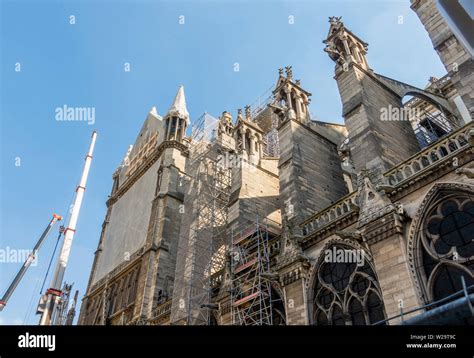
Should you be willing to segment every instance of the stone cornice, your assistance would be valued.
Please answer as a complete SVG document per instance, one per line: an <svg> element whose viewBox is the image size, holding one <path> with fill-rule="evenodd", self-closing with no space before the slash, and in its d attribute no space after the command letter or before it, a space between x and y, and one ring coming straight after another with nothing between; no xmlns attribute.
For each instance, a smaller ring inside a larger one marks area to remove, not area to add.
<svg viewBox="0 0 474 358"><path fill-rule="evenodd" d="M280 278L280 282L282 286L286 286L297 281L306 277L306 274L310 266L309 264L302 264L301 262L297 262L291 266L289 266L285 268L285 272L279 274ZM289 269L287 268L292 267Z"/></svg>
<svg viewBox="0 0 474 358"><path fill-rule="evenodd" d="M160 193L155 197L154 201L168 197L170 197L175 199L178 201L183 202L184 198L184 194L179 192L168 192L164 193Z"/></svg>

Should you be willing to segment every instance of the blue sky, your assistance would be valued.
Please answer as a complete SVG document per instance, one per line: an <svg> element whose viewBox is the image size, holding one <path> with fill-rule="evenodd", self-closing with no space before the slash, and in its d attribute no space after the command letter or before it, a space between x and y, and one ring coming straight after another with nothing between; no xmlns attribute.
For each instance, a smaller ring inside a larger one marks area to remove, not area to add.
<svg viewBox="0 0 474 358"><path fill-rule="evenodd" d="M161 116L165 114L180 85L184 85L191 119L196 119L205 111L217 116L226 109L235 117L237 109L253 102L276 82L279 67L292 64L294 76L302 80L302 86L312 93L311 111L318 120L342 123L340 99L334 79L334 64L323 50L328 28L328 16L342 16L347 27L369 44L368 59L370 66L377 72L420 87L424 86L431 75L442 77L445 72L420 21L409 7L409 1L213 1L9 1L1 0L1 102L0 248L31 249L53 213L65 214L79 178L92 131L97 129L98 137L87 188L65 279L84 295L106 208L105 203L111 187L111 175L139 131L149 109L155 105ZM51 234L39 253L38 265L29 270L0 317L0 324L36 324L38 319L35 313L40 289L57 235L57 228ZM95 123L55 121L55 109L64 105L95 108ZM0 263L0 292L3 293L22 263ZM125 62L130 63L131 72L124 71ZM14 71L16 63L21 64L21 72ZM70 15L75 16L76 24L70 24ZM294 16L294 24L289 24L289 16ZM235 62L239 64L239 72L234 71ZM403 24L398 24L399 16L403 16ZM181 14L186 23L179 24Z"/></svg>

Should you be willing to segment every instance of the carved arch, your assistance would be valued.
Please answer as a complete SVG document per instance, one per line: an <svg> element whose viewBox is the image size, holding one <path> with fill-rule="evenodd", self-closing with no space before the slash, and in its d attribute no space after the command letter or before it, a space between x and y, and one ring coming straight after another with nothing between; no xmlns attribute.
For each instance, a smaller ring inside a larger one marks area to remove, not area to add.
<svg viewBox="0 0 474 358"><path fill-rule="evenodd" d="M351 311L349 306L356 301L354 298L362 298L354 294L352 286L360 277L369 282L369 286L366 287L363 302L359 301L361 309L360 313L364 315L364 319L368 319L366 310L367 304L367 299L375 295L380 304L382 311L382 315L385 316L385 311L381 291L372 257L368 249L353 239L343 239L337 236L328 240L324 245L317 260L311 266L309 270L310 274L306 284L306 293L308 301L308 315L310 324L315 324L315 314L320 311L315 309L315 300L317 296L317 287L321 285L323 290L326 285L321 279L320 272L324 263L326 249L327 250L335 246L339 248L343 247L349 249L362 250L364 257L364 264L362 270L355 269L351 276L338 303L335 300L329 309L334 319L335 309L338 313L339 319L344 322L346 317ZM365 272L365 267L369 273Z"/></svg>
<svg viewBox="0 0 474 358"><path fill-rule="evenodd" d="M408 239L407 251L410 271L418 294L424 304L427 304L433 301L433 294L434 280L444 264L448 264L455 269L464 272L472 277L472 275L466 267L459 263L447 260L447 258L438 256L438 263L434 266L428 278L423 270L423 253L422 230L424 230L425 220L427 220L435 207L452 198L463 197L471 197L474 202L474 185L461 183L447 182L445 183L437 183L428 191L420 205L410 227ZM452 249L447 253L452 255Z"/></svg>
<svg viewBox="0 0 474 358"><path fill-rule="evenodd" d="M375 77L389 88L400 97L400 100L407 95L411 95L422 99L433 104L440 106L445 110L451 114L454 112L450 103L446 99L442 97L429 92L425 90L420 89L411 85L393 79L376 73Z"/></svg>

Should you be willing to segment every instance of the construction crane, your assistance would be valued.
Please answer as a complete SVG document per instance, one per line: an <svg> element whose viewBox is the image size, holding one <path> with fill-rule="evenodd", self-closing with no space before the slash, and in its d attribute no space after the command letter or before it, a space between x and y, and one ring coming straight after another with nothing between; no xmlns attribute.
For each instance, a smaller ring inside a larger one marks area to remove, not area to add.
<svg viewBox="0 0 474 358"><path fill-rule="evenodd" d="M44 241L56 223L57 222L62 220L62 217L54 213L52 218L42 234L38 240L32 251L28 256L24 263L6 291L0 301L0 311L2 311L6 305L9 299L18 285L21 280L31 264L35 259L38 251L42 245Z"/></svg>
<svg viewBox="0 0 474 358"><path fill-rule="evenodd" d="M64 241L60 252L52 279L50 288L46 292L41 298L37 311L41 316L39 325L50 325L55 323L55 318L58 313L58 306L61 301L63 280L69 257L75 232L81 206L85 190L92 159L92 157L97 135L96 131L94 131L91 138L91 142L86 157L80 181L76 189L76 193L69 220L64 232Z"/></svg>

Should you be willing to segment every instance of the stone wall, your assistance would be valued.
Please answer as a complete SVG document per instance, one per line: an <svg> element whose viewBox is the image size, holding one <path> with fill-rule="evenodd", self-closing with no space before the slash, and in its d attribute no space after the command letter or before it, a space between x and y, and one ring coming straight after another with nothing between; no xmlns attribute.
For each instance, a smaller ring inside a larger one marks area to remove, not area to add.
<svg viewBox="0 0 474 358"><path fill-rule="evenodd" d="M275 160L271 160L261 159L261 165L255 165L243 160L240 166L232 169L232 185L231 204L229 210L229 222L233 228L241 228L256 223L257 214L260 220L268 218L268 223L275 231L279 232L281 228L281 220L279 190L279 180Z"/></svg>
<svg viewBox="0 0 474 358"><path fill-rule="evenodd" d="M381 116L381 110L401 107L401 99L394 93L384 87L382 83L365 70L352 63L345 72L342 68L337 69L336 78L343 106L343 114L349 135L349 145L356 172L378 166L388 169L414 154L419 150L419 146L410 123L406 121L394 120L382 121Z"/></svg>
<svg viewBox="0 0 474 358"><path fill-rule="evenodd" d="M157 173L160 165L160 161L158 161L117 201L113 205L103 244L103 250L97 265L93 283L102 278L109 272L125 260L128 256L132 254L144 245L146 239L147 231L157 179Z"/></svg>
<svg viewBox="0 0 474 358"><path fill-rule="evenodd" d="M415 12L428 33L433 45L448 73L451 77L454 85L462 99L472 116L474 112L474 62L459 40L455 36L450 28L438 10L435 0L411 0L411 7Z"/></svg>
<svg viewBox="0 0 474 358"><path fill-rule="evenodd" d="M280 185L280 201L284 218L291 225L299 223L312 214L332 204L347 193L347 189L343 176L336 145L317 133L307 126L295 120L288 120L279 126L278 131L280 143L279 175Z"/></svg>

